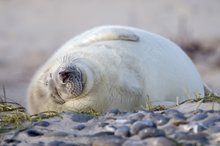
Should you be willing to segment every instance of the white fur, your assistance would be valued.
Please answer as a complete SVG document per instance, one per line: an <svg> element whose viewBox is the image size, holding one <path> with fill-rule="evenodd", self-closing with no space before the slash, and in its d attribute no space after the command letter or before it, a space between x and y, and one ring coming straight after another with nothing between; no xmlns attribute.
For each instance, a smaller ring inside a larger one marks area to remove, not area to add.
<svg viewBox="0 0 220 146"><path fill-rule="evenodd" d="M112 108L118 108L125 111L130 111L138 109L142 106L145 106L148 97L153 104L169 102L174 103L176 102L176 97L179 97L180 101L190 98L195 98L197 95L204 96L204 89L200 76L191 60L189 58L179 47L169 40L158 35L134 28L121 26L106 26L102 27L99 27L86 32L74 38L68 42L51 57L48 61L36 74L29 88L28 101L29 99L29 109L31 113L35 113L47 110L66 111L76 111L90 108L100 112L104 112ZM62 105L58 105L52 102L48 94L48 89L43 87L42 83L44 80L45 73L52 72L54 68L57 68L63 60L69 63L73 62L81 66L87 76L86 88L81 96L74 98L65 98L66 103Z"/></svg>

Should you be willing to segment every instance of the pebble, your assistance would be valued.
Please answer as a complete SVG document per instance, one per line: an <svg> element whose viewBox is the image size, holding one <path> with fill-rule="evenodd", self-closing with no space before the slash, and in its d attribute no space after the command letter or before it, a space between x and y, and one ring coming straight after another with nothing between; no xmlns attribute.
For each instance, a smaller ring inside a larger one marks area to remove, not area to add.
<svg viewBox="0 0 220 146"><path fill-rule="evenodd" d="M33 137L42 136L43 134L43 133L36 130L31 130L33 129L29 130L28 129L27 134L28 136Z"/></svg>
<svg viewBox="0 0 220 146"><path fill-rule="evenodd" d="M125 141L122 146L148 146L146 141L137 140L133 140L129 139Z"/></svg>
<svg viewBox="0 0 220 146"><path fill-rule="evenodd" d="M108 124L110 123L102 122L98 124L98 127L104 128L105 126L110 125Z"/></svg>
<svg viewBox="0 0 220 146"><path fill-rule="evenodd" d="M182 126L182 128L183 128L185 132L187 132L191 131L196 134L201 132L205 130L207 130L205 129L207 128L202 125L197 123L195 124L187 124Z"/></svg>
<svg viewBox="0 0 220 146"><path fill-rule="evenodd" d="M119 124L124 124L129 123L129 120L125 119L116 119L115 122Z"/></svg>
<svg viewBox="0 0 220 146"><path fill-rule="evenodd" d="M149 138L145 140L130 140L130 139L124 142L122 146L176 146L177 144L171 140L168 139L163 137L156 137L152 138Z"/></svg>
<svg viewBox="0 0 220 146"><path fill-rule="evenodd" d="M45 146L45 143L41 141L39 141L37 145L40 146Z"/></svg>
<svg viewBox="0 0 220 146"><path fill-rule="evenodd" d="M79 130L83 130L86 126L83 124L81 124L76 126L75 125L74 129Z"/></svg>
<svg viewBox="0 0 220 146"><path fill-rule="evenodd" d="M109 131L114 132L116 129L116 127L112 125L106 125L105 128L108 132Z"/></svg>
<svg viewBox="0 0 220 146"><path fill-rule="evenodd" d="M105 136L114 135L114 133L112 132L99 132L97 133L96 133L92 136Z"/></svg>
<svg viewBox="0 0 220 146"><path fill-rule="evenodd" d="M220 133L220 127L214 126L210 127L207 131L207 133Z"/></svg>
<svg viewBox="0 0 220 146"><path fill-rule="evenodd" d="M169 122L169 118L168 118L164 116L160 113L154 113L156 114L152 114L151 117L152 120L155 121L156 124L160 126L167 124Z"/></svg>
<svg viewBox="0 0 220 146"><path fill-rule="evenodd" d="M155 138L150 138L146 139L147 143L147 146L177 146L177 144L175 142L164 137L153 137Z"/></svg>
<svg viewBox="0 0 220 146"><path fill-rule="evenodd" d="M144 129L140 131L139 130L138 136L142 139L148 138L151 137L156 137L165 136L165 132L162 130L155 128L146 128Z"/></svg>
<svg viewBox="0 0 220 146"><path fill-rule="evenodd" d="M124 137L129 137L130 135L130 128L127 126L123 126L118 128L117 129L115 132L116 137L117 136Z"/></svg>
<svg viewBox="0 0 220 146"><path fill-rule="evenodd" d="M38 123L37 121L34 125L36 126L47 127L51 124L47 121L40 121Z"/></svg>
<svg viewBox="0 0 220 146"><path fill-rule="evenodd" d="M13 143L17 144L22 142L20 140L12 139L7 139L4 141L8 144Z"/></svg>
<svg viewBox="0 0 220 146"><path fill-rule="evenodd" d="M190 134L187 132L178 132L180 133L176 133L174 136L174 140L175 139L178 141L188 141L188 142L190 141L202 144L203 145L207 145L208 143L207 134L201 133L195 134L191 134L190 132Z"/></svg>
<svg viewBox="0 0 220 146"><path fill-rule="evenodd" d="M72 121L82 123L83 122L87 122L95 117L92 116L83 114L74 113L71 117L71 119Z"/></svg>
<svg viewBox="0 0 220 146"><path fill-rule="evenodd" d="M127 117L131 120L136 120L134 121L142 120L142 119L145 115L142 113L134 113L130 115Z"/></svg>
<svg viewBox="0 0 220 146"><path fill-rule="evenodd" d="M131 134L136 134L141 130L145 128L152 127L156 127L156 124L153 122L149 120L144 120L146 121L138 121L132 124L130 130Z"/></svg>
<svg viewBox="0 0 220 146"><path fill-rule="evenodd" d="M71 134L68 134L70 133L64 132L58 131L60 132L56 131L52 131L54 132L50 132L43 135L46 137L65 137ZM76 135L75 134L75 136L76 136Z"/></svg>
<svg viewBox="0 0 220 146"><path fill-rule="evenodd" d="M49 143L48 142L48 146L78 146L76 144L72 144L71 142L71 144L63 142L64 141L53 141Z"/></svg>
<svg viewBox="0 0 220 146"><path fill-rule="evenodd" d="M216 122L220 122L220 116L219 115L217 116L213 116L206 119L201 122L205 127L209 127L214 126Z"/></svg>
<svg viewBox="0 0 220 146"><path fill-rule="evenodd" d="M173 109L169 109L163 112L162 113L169 118L173 118L179 120L185 120L186 118L184 115L184 114L177 110Z"/></svg>
<svg viewBox="0 0 220 146"><path fill-rule="evenodd" d="M176 133L177 132L179 131L172 125L168 125L164 127L163 128L164 132L165 130L166 135L172 135Z"/></svg>
<svg viewBox="0 0 220 146"><path fill-rule="evenodd" d="M199 113L195 115L190 119L193 121L199 121L204 119L208 117L209 116L205 113Z"/></svg>
<svg viewBox="0 0 220 146"><path fill-rule="evenodd" d="M62 141L51 141L53 142L49 142L48 145L49 146L61 146L66 143Z"/></svg>
<svg viewBox="0 0 220 146"><path fill-rule="evenodd" d="M185 144L181 144L181 146L199 146L195 143L183 143Z"/></svg>
<svg viewBox="0 0 220 146"><path fill-rule="evenodd" d="M111 110L107 112L107 114L111 114L116 115L121 113L119 109L111 109Z"/></svg>
<svg viewBox="0 0 220 146"><path fill-rule="evenodd" d="M92 146L121 146L124 141L124 140L118 137L111 135L109 136L102 136L94 138L94 140L92 144Z"/></svg>

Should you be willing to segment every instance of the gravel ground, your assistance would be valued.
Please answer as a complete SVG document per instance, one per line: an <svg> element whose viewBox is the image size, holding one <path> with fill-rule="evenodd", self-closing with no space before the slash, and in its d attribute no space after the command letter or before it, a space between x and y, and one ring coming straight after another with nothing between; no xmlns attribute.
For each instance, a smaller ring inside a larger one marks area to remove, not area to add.
<svg viewBox="0 0 220 146"><path fill-rule="evenodd" d="M102 116L97 117L89 115L74 113L60 113L60 117L58 117L46 120L38 121L31 123L25 123L29 128L13 131L1 137L0 145L5 146L9 145L14 146L19 145L23 146L28 145L45 146L70 146L81 145L104 146L131 146L135 145L142 146L173 146L180 145L186 146L209 145L220 145L220 116L219 105L216 111L212 110L210 104L204 104L203 107L189 111L189 110L168 109L163 111L153 112L142 110L135 112L120 112L119 110L115 109L108 112ZM192 107L192 104L187 104L182 107ZM207 109L208 106L211 109Z"/></svg>

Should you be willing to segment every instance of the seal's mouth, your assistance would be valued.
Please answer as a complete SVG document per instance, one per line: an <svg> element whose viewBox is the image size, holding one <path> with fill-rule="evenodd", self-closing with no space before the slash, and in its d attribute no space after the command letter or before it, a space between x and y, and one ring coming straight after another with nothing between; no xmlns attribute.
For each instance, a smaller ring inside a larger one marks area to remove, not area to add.
<svg viewBox="0 0 220 146"><path fill-rule="evenodd" d="M54 92L52 92L51 96L52 96L55 103L60 104L64 104L65 102L65 100L61 98L61 97L58 91L57 92L57 87L56 89L55 87Z"/></svg>

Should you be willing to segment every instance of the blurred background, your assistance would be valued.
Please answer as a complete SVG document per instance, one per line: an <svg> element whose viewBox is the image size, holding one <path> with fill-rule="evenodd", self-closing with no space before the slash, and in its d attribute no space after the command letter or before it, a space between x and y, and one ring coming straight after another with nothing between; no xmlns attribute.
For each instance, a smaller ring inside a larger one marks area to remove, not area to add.
<svg viewBox="0 0 220 146"><path fill-rule="evenodd" d="M2 85L6 87L6 95L10 100L18 102L25 106L26 93L28 85L37 68L41 66L51 54L72 37L86 30L96 26L113 24L118 25L127 25L141 28L161 35L167 37L180 45L193 60L197 67L204 81L215 91L220 92L220 1L218 0L157 0L88 0L0 0L0 95L3 96Z"/></svg>

